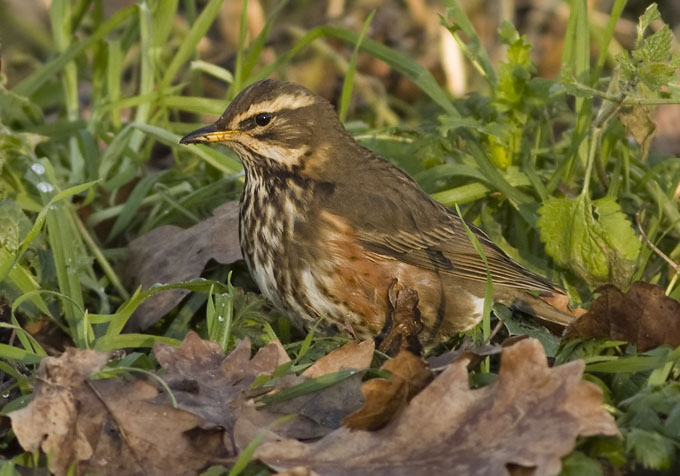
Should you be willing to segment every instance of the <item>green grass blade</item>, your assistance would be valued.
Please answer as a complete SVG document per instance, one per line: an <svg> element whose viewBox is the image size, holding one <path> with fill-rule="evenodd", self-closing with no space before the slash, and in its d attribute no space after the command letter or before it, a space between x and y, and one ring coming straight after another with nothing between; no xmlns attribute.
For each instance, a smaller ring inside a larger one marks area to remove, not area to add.
<svg viewBox="0 0 680 476"><path fill-rule="evenodd" d="M360 46L362 50L385 62L412 81L416 85L437 104L448 113L457 116L458 112L445 92L438 84L430 72L419 64L398 51L385 46L367 37ZM286 53L279 56L276 60L259 71L248 79L248 84L265 78L296 55L308 45L319 38L328 37L334 38L353 45L358 42L359 36L355 33L344 29L327 26L321 26L312 29L306 34Z"/></svg>
<svg viewBox="0 0 680 476"><path fill-rule="evenodd" d="M248 78L251 74L258 61L267 39L272 26L279 13L288 2L288 0L281 0L274 8L267 20L262 30L249 47L249 50L247 55L243 61L242 72L242 78Z"/></svg>
<svg viewBox="0 0 680 476"><path fill-rule="evenodd" d="M138 94L143 95L148 94L154 91L155 72L156 68L155 62L152 57L153 46L154 46L152 35L153 29L153 23L152 14L147 3L143 0L139 5L139 13L138 17L140 37L140 55L141 61L140 70L139 89ZM134 122L139 123L146 123L149 118L152 102L143 102L137 107L134 118ZM130 138L129 146L134 153L138 152L141 146L144 136L140 130L134 130ZM162 8L158 4L156 8Z"/></svg>
<svg viewBox="0 0 680 476"><path fill-rule="evenodd" d="M225 109L228 103L221 99L204 98L189 96L170 95L162 98L163 104L167 107L176 108L180 110L202 114L220 116Z"/></svg>
<svg viewBox="0 0 680 476"><path fill-rule="evenodd" d="M248 21L248 0L242 0L239 27L239 41L236 58L235 67L234 79L228 91L228 98L231 99L242 89L244 82L244 73L243 68Z"/></svg>
<svg viewBox="0 0 680 476"><path fill-rule="evenodd" d="M239 162L226 156L207 146L202 146L191 146L190 150L211 165L226 174L232 174L240 172L242 168ZM132 123L131 126L140 129L161 142L172 147L180 147L179 142L180 136L158 127L147 124Z"/></svg>
<svg viewBox="0 0 680 476"><path fill-rule="evenodd" d="M457 42L468 59L484 78L489 82L492 87L496 87L497 83L497 77L495 71L492 66L490 59L480 40L478 35L468 17L457 1L453 0L446 0L447 10L447 16L452 18L455 22L455 26L451 26L445 23L445 26L454 37ZM459 28L468 38L469 44L465 44L456 33Z"/></svg>
<svg viewBox="0 0 680 476"><path fill-rule="evenodd" d="M335 384L352 376L365 371L365 369L345 369L338 371L323 375L322 376L306 380L296 385L281 390L272 395L266 395L258 399L259 402L268 405L289 400L311 393L316 392Z"/></svg>
<svg viewBox="0 0 680 476"><path fill-rule="evenodd" d="M199 71L207 74L213 77L221 80L228 84L232 83L234 78L232 73L226 69L216 65L200 60L195 60L190 63L190 67L192 71Z"/></svg>
<svg viewBox="0 0 680 476"><path fill-rule="evenodd" d="M121 42L120 40L113 40L108 42L107 67L107 86L108 100L115 104L120 99L121 95L122 69L123 56ZM113 107L110 112L113 125L118 130L121 126L121 119L120 108Z"/></svg>
<svg viewBox="0 0 680 476"><path fill-rule="evenodd" d="M103 323L110 323L105 334L109 336L120 334L128 320L136 308L149 297L160 292L175 289L186 289L195 292L209 293L213 285L220 293L227 292L227 287L222 283L204 279L191 280L192 281L169 284L163 284L155 285L148 289L142 292L141 287L136 290L130 299L120 306L116 313L110 315L94 314L90 314L89 318L91 322L96 324Z"/></svg>
<svg viewBox="0 0 680 476"><path fill-rule="evenodd" d="M352 54L343 84L340 103L339 116L341 122L345 121L351 99L351 95L353 87L354 77L356 70L356 65L359 51L369 27L375 15L376 10L373 10L365 20L363 26Z"/></svg>
<svg viewBox="0 0 680 476"><path fill-rule="evenodd" d="M157 342L168 344L178 348L181 343L180 340L169 338L169 337L146 334L127 333L118 335L106 335L98 338L95 345L95 350L102 352L106 352L128 348L151 348Z"/></svg>
<svg viewBox="0 0 680 476"><path fill-rule="evenodd" d="M199 42L205 35L216 17L222 4L223 0L210 0L192 26L188 34L183 40L179 48L165 72L159 85L160 90L166 89L170 85L182 66L184 64L192 58Z"/></svg>
<svg viewBox="0 0 680 476"><path fill-rule="evenodd" d="M34 353L12 346L5 344L0 344L0 358L21 362L25 364L35 364L40 362L41 358L40 356Z"/></svg>
<svg viewBox="0 0 680 476"><path fill-rule="evenodd" d="M39 234L45 221L46 217L52 206L56 204L60 201L87 190L99 181L86 182L87 183L71 187L56 194L43 208L39 213L31 229L22 242L18 252L13 261L1 268L0 269L0 282L4 280L12 265L20 259L33 241Z"/></svg>
<svg viewBox="0 0 680 476"><path fill-rule="evenodd" d="M16 262L11 268L8 274L9 281L13 284L24 294L40 290L40 284L34 275L24 266ZM51 314L46 304L40 295L36 294L31 297L30 302L37 307L40 311L46 315L51 315ZM3 255L6 250L0 249L0 255Z"/></svg>
<svg viewBox="0 0 680 476"><path fill-rule="evenodd" d="M591 80L590 84L594 84L598 79L608 56L608 49L614 34L616 26L621 16L621 14L628 0L615 0L615 1L610 14L608 23L603 37L600 43L600 50L597 62L592 72Z"/></svg>
<svg viewBox="0 0 680 476"><path fill-rule="evenodd" d="M152 186L162 178L164 174L160 173L145 177L139 181L128 198L125 202L121 211L115 221L106 241L110 241L120 234L130 223L134 219L135 215L141 206L144 199Z"/></svg>
<svg viewBox="0 0 680 476"><path fill-rule="evenodd" d="M590 81L589 67L590 63L590 46L588 18L588 9L586 0L570 0L570 14L567 25L562 59L563 67L571 71L579 82L587 85ZM591 121L592 100L588 98L576 97L574 105L577 116L577 123L573 133L573 142L578 146L576 154L569 160L565 175L566 182L570 182L576 168L577 162L582 167L586 166L590 142L587 134Z"/></svg>
<svg viewBox="0 0 680 476"><path fill-rule="evenodd" d="M485 341L489 339L491 333L490 320L490 315L493 302L493 282L487 258L480 242L464 220L461 220L465 228L466 233L475 250L480 257L484 264L486 272L486 277L485 292L482 317L482 334ZM490 372L488 356L483 363L482 368L482 372ZM456 213L462 218L462 212L456 203Z"/></svg>
<svg viewBox="0 0 680 476"><path fill-rule="evenodd" d="M51 79L69 62L93 44L121 25L127 18L132 16L137 10L137 6L131 6L120 10L114 14L96 30L93 34L83 41L74 44L54 59L19 83L13 90L17 94L25 96L30 96L36 92L45 82Z"/></svg>

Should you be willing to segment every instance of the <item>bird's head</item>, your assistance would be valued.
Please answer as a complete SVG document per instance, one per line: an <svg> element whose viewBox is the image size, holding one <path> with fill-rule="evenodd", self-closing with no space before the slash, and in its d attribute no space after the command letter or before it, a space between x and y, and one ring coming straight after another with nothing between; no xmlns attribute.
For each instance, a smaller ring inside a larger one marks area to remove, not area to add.
<svg viewBox="0 0 680 476"><path fill-rule="evenodd" d="M288 170L322 164L309 164L308 162L326 154L312 154L313 150L323 150L336 134L346 134L329 102L300 85L281 81L268 79L252 84L241 92L229 105L223 114L215 123L187 134L180 140L180 144L205 143L221 143L233 149L238 155L246 168L257 167L269 167Z"/></svg>

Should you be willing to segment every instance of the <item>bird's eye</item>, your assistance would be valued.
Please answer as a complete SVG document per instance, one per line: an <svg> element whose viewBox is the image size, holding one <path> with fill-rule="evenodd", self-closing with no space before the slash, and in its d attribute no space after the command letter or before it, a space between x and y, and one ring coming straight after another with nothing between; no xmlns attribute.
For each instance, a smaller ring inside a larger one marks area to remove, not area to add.
<svg viewBox="0 0 680 476"><path fill-rule="evenodd" d="M258 126L266 126L270 122L272 118L272 114L268 113L260 113L255 116L255 121Z"/></svg>

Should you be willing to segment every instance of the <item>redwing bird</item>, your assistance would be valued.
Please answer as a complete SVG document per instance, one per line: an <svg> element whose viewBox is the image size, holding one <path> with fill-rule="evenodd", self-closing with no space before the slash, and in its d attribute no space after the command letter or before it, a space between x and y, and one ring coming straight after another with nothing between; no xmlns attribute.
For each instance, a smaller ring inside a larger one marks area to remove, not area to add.
<svg viewBox="0 0 680 476"><path fill-rule="evenodd" d="M240 244L244 258L263 295L283 311L312 323L322 316L358 337L376 336L383 328L389 308L388 289L394 280L417 291L427 341L438 340L473 327L481 320L487 276L485 264L469 239L460 216L428 196L405 172L356 142L339 121L330 102L299 85L275 80L262 80L241 91L215 123L184 136L179 143L222 143L236 152L245 168L245 184L240 203ZM572 317L552 307L535 295L553 296L564 292L547 280L527 270L505 254L479 228L469 225L482 247L488 261L496 301L513 306L548 321L566 325Z"/></svg>

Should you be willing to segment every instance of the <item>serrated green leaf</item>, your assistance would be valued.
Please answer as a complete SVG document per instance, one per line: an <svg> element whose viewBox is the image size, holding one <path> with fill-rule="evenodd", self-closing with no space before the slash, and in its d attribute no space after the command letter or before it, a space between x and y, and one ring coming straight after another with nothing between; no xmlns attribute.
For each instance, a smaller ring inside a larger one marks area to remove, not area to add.
<svg viewBox="0 0 680 476"><path fill-rule="evenodd" d="M664 429L666 434L676 439L676 440L680 440L680 402L677 402L668 414L666 419L664 423Z"/></svg>
<svg viewBox="0 0 680 476"><path fill-rule="evenodd" d="M598 200L595 204L599 217L593 216L593 205L587 196L582 195L574 199L553 198L546 201L539 210L538 225L541 231L541 239L546 245L546 252L560 265L570 269L589 283L600 283L609 282L624 287L630 279L639 249L639 242L635 241L635 236L630 224L618 205L614 200L609 198Z"/></svg>
<svg viewBox="0 0 680 476"><path fill-rule="evenodd" d="M40 108L25 97L17 94L12 91L8 90L0 83L0 120L7 125L17 123L23 126L36 124L42 122L42 112Z"/></svg>
<svg viewBox="0 0 680 476"><path fill-rule="evenodd" d="M608 249L604 251L609 257L610 272L615 278L614 282L626 282L632 275L634 271L634 266L640 251L641 244L636 235L630 222L613 197L607 197L593 201L594 209L599 216L598 221L604 232L602 236L608 244Z"/></svg>
<svg viewBox="0 0 680 476"><path fill-rule="evenodd" d="M663 27L648 37L644 40L641 48L633 51L633 57L642 61L655 62L663 62L668 60L670 53L672 38L672 34L668 26L669 25L663 25Z"/></svg>
<svg viewBox="0 0 680 476"><path fill-rule="evenodd" d="M574 451L562 460L562 470L559 476L600 476L604 474L600 465L595 459L589 457L578 451Z"/></svg>
<svg viewBox="0 0 680 476"><path fill-rule="evenodd" d="M673 80L676 76L677 72L677 68L663 63L652 63L640 66L638 73L640 80L651 90L655 92L660 88Z"/></svg>
<svg viewBox="0 0 680 476"><path fill-rule="evenodd" d="M637 428L634 428L625 433L625 444L626 450L630 453L645 467L651 469L669 469L673 461L675 446L674 441L658 433Z"/></svg>
<svg viewBox="0 0 680 476"><path fill-rule="evenodd" d="M544 327L533 320L523 318L514 314L511 310L504 306L500 305L494 305L494 311L503 322L508 331L511 336L516 335L526 335L539 340L543 347L547 356L554 357L556 354L560 343L559 338L554 335Z"/></svg>
<svg viewBox="0 0 680 476"><path fill-rule="evenodd" d="M614 58L619 65L621 74L621 79L624 81L631 81L635 77L636 71L635 65L634 65L628 52L620 53Z"/></svg>
<svg viewBox="0 0 680 476"><path fill-rule="evenodd" d="M24 238L31 229L31 222L18 205L12 201L4 200L0 202L0 247L3 247L12 253L17 252Z"/></svg>
<svg viewBox="0 0 680 476"><path fill-rule="evenodd" d="M644 35L644 31L648 28L652 21L657 20L661 18L658 9L657 5L653 2L639 18L637 29L637 39L636 49L637 49Z"/></svg>

